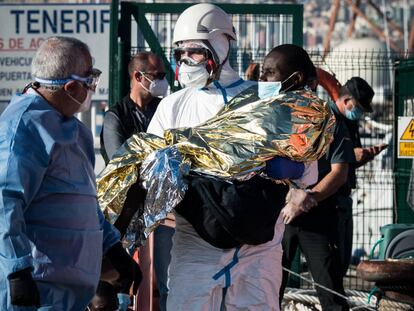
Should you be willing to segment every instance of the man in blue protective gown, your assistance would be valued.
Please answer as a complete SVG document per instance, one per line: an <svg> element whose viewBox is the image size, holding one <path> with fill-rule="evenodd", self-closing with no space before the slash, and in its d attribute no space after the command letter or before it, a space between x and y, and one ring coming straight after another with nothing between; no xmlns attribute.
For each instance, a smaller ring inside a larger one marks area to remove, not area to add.
<svg viewBox="0 0 414 311"><path fill-rule="evenodd" d="M139 268L123 249L119 241L119 233L104 218L97 204L94 168L94 152L91 131L73 115L88 109L101 71L92 68L92 59L87 45L77 39L61 37L51 37L41 45L32 62L32 75L36 81L27 86L23 93L15 96L0 117L0 310L56 310L61 311L84 310L94 295L100 275L102 256L106 255L119 274L118 284L127 293L133 282L136 288L139 284L141 276Z"/></svg>

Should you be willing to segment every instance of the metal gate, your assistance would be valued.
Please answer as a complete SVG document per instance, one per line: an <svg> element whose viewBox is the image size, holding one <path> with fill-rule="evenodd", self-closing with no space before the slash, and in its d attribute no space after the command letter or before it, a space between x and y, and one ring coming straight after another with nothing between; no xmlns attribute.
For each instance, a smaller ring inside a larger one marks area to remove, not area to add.
<svg viewBox="0 0 414 311"><path fill-rule="evenodd" d="M173 83L175 66L172 54L172 36L175 23L180 13L193 4L189 3L142 3L113 1L111 7L110 60L109 95L109 106L113 105L129 92L129 79L127 71L127 65L130 59L131 55L139 51L150 50L157 54L164 60L167 77L172 91L176 91ZM215 3L232 16L233 23L236 29L237 40L232 47L230 57L230 62L233 68L237 69L240 75L244 77L244 72L251 61L260 63L272 47L285 43L292 43L302 46L303 40L303 6L295 4L269 4Z"/></svg>
<svg viewBox="0 0 414 311"><path fill-rule="evenodd" d="M412 159L397 159L397 149L398 139L397 135L398 123L398 117L403 116L410 117L414 117L414 59L400 60L396 63L395 76L395 95L394 99L395 105L395 113L394 138L395 136L394 153L395 163L394 167L396 196L395 201L396 206L394 216L395 223L414 223L414 166Z"/></svg>

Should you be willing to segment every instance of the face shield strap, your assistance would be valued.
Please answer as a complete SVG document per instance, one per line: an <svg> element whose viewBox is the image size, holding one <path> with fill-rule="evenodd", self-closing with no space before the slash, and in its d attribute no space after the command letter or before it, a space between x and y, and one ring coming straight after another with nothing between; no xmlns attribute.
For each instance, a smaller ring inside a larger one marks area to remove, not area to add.
<svg viewBox="0 0 414 311"><path fill-rule="evenodd" d="M52 80L35 77L35 82L36 82L40 84L55 86L61 86L68 82L72 80L73 79L58 79Z"/></svg>

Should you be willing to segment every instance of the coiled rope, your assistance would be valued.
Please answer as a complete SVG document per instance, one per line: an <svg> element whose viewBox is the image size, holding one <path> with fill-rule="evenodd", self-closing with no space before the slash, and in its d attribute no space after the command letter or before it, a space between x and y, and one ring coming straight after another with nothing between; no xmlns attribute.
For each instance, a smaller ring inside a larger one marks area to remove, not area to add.
<svg viewBox="0 0 414 311"><path fill-rule="evenodd" d="M353 311L360 310L371 310L392 311L397 310L406 311L410 311L414 310L414 306L385 298L381 298L379 302L373 301L371 305L368 301L369 293L355 290L345 290L346 296L341 294L299 274L286 268L282 268L291 274L296 276L311 284L340 297L346 300ZM308 289L286 288L283 300L284 310L319 310L321 309L319 300L315 289ZM293 302L304 304L302 307L294 306Z"/></svg>

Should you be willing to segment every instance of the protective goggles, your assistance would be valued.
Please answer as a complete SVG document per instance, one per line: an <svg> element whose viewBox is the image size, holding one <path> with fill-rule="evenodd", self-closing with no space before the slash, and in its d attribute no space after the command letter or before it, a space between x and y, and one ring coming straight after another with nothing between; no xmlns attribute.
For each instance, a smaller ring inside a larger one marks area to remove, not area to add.
<svg viewBox="0 0 414 311"><path fill-rule="evenodd" d="M137 71L141 74L145 76L149 76L154 78L152 80L151 78L151 82L153 80L163 80L165 78L166 74L165 72L153 72Z"/></svg>
<svg viewBox="0 0 414 311"><path fill-rule="evenodd" d="M194 62L188 61L192 54L197 54L202 55L204 56L206 60L210 58L211 58L211 54L209 50L207 48L201 47L179 47L175 49L174 50L174 58L177 64L179 65L184 62L188 65L196 65L199 63L195 61ZM181 59L182 57L186 52L189 57L187 57L183 59ZM189 62L191 63L186 63Z"/></svg>
<svg viewBox="0 0 414 311"><path fill-rule="evenodd" d="M91 72L88 77L83 77L76 75L72 74L69 78L63 79L50 80L41 78L35 77L35 81L36 81L42 84L45 84L54 86L63 85L71 81L78 81L83 83L84 87L93 91L95 91L97 86L99 82L100 76L102 72L98 69L94 68L92 68Z"/></svg>

